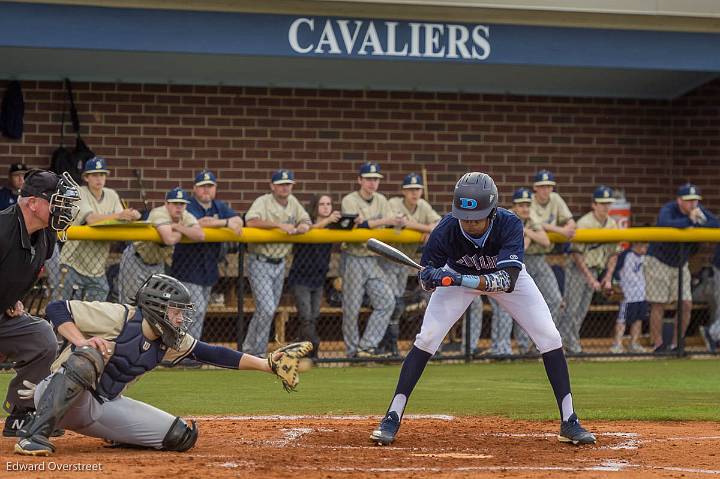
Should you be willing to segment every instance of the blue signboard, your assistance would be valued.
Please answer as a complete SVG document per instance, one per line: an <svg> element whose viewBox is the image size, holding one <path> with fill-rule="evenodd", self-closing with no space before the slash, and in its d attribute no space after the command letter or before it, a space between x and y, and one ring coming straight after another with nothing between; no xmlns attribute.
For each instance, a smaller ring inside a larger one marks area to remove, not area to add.
<svg viewBox="0 0 720 479"><path fill-rule="evenodd" d="M272 56L501 64L704 71L720 71L720 34L549 27L480 23L434 22L311 16L108 8L0 2L0 47L16 47L238 55L245 56Z"/></svg>

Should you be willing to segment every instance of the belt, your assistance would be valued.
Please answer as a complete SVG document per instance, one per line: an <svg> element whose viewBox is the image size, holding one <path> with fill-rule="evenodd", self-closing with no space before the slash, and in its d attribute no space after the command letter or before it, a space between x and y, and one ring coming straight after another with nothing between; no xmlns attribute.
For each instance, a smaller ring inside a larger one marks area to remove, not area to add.
<svg viewBox="0 0 720 479"><path fill-rule="evenodd" d="M265 256L257 254L252 255L258 260L258 261L263 262L270 264L277 265L281 264L284 260L284 258L272 258Z"/></svg>

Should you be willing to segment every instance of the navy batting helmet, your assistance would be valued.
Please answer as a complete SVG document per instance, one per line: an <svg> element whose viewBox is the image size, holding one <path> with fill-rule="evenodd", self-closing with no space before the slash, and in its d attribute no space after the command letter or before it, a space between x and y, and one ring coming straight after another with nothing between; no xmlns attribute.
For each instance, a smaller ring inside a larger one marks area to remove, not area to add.
<svg viewBox="0 0 720 479"><path fill-rule="evenodd" d="M488 174L477 172L470 172L462 176L455 186L452 210L452 216L460 220L481 220L487 218L493 219L498 203L498 190L492 178Z"/></svg>

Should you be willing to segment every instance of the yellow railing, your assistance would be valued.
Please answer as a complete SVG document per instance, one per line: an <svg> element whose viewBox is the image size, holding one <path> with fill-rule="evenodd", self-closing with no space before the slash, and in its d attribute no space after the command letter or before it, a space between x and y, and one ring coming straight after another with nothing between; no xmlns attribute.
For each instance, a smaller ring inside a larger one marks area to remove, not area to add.
<svg viewBox="0 0 720 479"><path fill-rule="evenodd" d="M382 241L401 243L412 243L422 241L424 234L411 230L396 231L392 229L355 229L351 231L339 230L313 230L301 235L288 235L278 229L272 230L253 228L244 228L242 235L237 236L228 228L205 228L206 242L280 243L316 243L363 242L370 238L376 238ZM720 242L720 229L712 228L689 228L683 229L651 227L610 230L604 229L588 229L578 230L572 241L580 243L602 243L628 241L632 242L649 241L678 242ZM143 241L160 242L160 237L155 228L149 225L125 226L73 226L68 231L68 240ZM563 236L551 232L550 240L557 243L568 242Z"/></svg>

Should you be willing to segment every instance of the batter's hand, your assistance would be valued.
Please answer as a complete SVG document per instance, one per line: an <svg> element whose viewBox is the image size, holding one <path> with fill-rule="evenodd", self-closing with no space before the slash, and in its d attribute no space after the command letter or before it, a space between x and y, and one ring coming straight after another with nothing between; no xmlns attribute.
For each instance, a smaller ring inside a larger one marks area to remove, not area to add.
<svg viewBox="0 0 720 479"><path fill-rule="evenodd" d="M443 286L457 286L461 285L462 277L459 273L448 271L441 268L435 268L430 264L419 272L419 278L422 284L422 287L427 290Z"/></svg>
<svg viewBox="0 0 720 479"><path fill-rule="evenodd" d="M114 348L113 343L109 341L96 336L85 340L76 345L77 347L88 346L92 347L96 349L106 358L110 356Z"/></svg>

